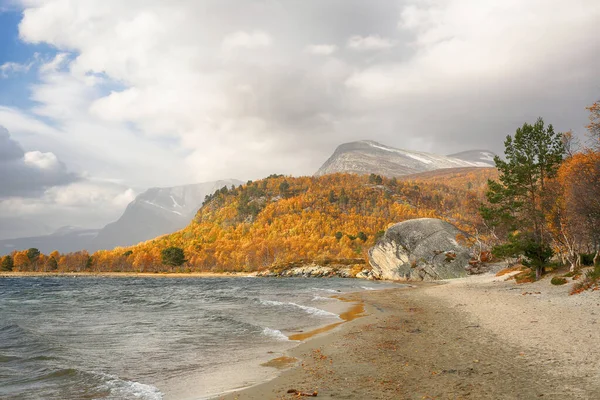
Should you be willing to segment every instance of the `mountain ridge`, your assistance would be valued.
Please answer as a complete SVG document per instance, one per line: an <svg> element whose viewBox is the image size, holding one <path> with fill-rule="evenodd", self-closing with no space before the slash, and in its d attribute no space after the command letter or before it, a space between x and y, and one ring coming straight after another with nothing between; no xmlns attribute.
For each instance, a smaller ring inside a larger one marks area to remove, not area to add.
<svg viewBox="0 0 600 400"><path fill-rule="evenodd" d="M397 177L405 175L446 168L483 167L495 166L489 160L494 153L486 150L469 150L449 156L440 155L432 153L399 149L370 140L362 140L339 145L334 152L317 171L314 175L319 176L334 173L352 173L363 175L372 173L388 177Z"/></svg>

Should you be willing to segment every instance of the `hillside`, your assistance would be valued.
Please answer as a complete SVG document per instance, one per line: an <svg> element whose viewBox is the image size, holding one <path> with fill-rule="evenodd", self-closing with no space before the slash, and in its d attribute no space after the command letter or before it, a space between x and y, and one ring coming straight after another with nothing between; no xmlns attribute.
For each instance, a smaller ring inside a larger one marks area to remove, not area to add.
<svg viewBox="0 0 600 400"><path fill-rule="evenodd" d="M318 170L314 175L319 176L334 173L352 173L362 175L373 173L387 177L395 177L422 172L447 168L478 167L488 167L493 166L493 153L487 151L475 150L458 153L453 156L447 156L423 152L412 151L395 148L368 140L364 140L339 145L333 154ZM490 165L490 157L492 160Z"/></svg>
<svg viewBox="0 0 600 400"><path fill-rule="evenodd" d="M222 189L213 194L198 212L192 223L182 230L132 247L97 252L93 257L92 269L107 271L145 271L172 270L161 263L161 250L171 246L181 247L185 252L187 263L176 271L250 271L299 260L310 261L315 260L364 258L368 249L390 224L408 219L423 217L437 217L445 219L468 231L479 223L478 208L485 182L495 174L495 169L483 168L456 172L445 177L446 184L435 182L438 177L416 178L404 181L382 178L380 184L373 183L373 177L344 174L297 178L274 176L233 189Z"/></svg>
<svg viewBox="0 0 600 400"><path fill-rule="evenodd" d="M97 236L93 238L87 250L92 251L103 249L111 249L117 246L130 246L153 238L162 235L180 230L188 225L202 204L205 197L226 186L238 185L243 182L233 179L162 188L152 188L139 195L129 204L121 217L116 221L106 226L98 232Z"/></svg>

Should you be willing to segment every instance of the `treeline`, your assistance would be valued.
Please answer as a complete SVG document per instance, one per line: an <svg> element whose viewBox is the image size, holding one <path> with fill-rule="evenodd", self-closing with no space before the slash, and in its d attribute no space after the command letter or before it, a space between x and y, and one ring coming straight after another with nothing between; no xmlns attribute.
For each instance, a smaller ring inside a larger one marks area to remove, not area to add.
<svg viewBox="0 0 600 400"><path fill-rule="evenodd" d="M569 265L572 273L588 261L597 267L588 273L587 282L593 285L600 277L600 105L596 103L589 108L590 116L589 133L584 143L577 143L572 132L556 133L551 125L546 126L541 118L533 125L525 124L512 136L508 136L505 142L505 159L497 157L495 161L500 174L499 179L489 181L485 204L480 208L495 255L502 258L517 257L534 271L537 280L551 261Z"/></svg>
<svg viewBox="0 0 600 400"><path fill-rule="evenodd" d="M273 175L256 182L249 181L245 185L220 189L206 198L204 204L188 227L178 232L160 237L135 246L97 252L91 255L84 251L66 254L35 255L27 256L27 251L15 252L10 256L11 269L21 271L121 271L125 272L250 271L299 260L332 260L366 258L368 250L383 233L390 224L413 218L430 217L442 218L468 231L482 227L482 221L478 213L487 179L497 176L496 169L478 168L447 175L442 183L417 178L404 180L390 179L376 175L366 176L339 174L317 177L289 177ZM164 255L165 250L173 248L181 250L179 262L169 262Z"/></svg>

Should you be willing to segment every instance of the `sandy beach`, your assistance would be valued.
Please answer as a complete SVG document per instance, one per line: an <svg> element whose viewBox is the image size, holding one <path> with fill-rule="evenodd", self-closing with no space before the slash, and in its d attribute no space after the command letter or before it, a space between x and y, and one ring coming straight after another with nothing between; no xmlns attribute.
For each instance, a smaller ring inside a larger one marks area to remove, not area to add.
<svg viewBox="0 0 600 400"><path fill-rule="evenodd" d="M218 398L223 400L290 399L309 394L326 399L583 399L600 398L600 359L598 321L600 313L600 293L596 291L569 297L567 286L551 286L548 278L536 283L517 286L513 281L506 281L506 276L483 275L433 284L424 284L411 288L356 293L345 297L365 306L366 316L348 322L302 343L286 356L298 360L295 367L286 370L274 380L247 389L229 393ZM293 359L272 363L273 369L293 363Z"/></svg>

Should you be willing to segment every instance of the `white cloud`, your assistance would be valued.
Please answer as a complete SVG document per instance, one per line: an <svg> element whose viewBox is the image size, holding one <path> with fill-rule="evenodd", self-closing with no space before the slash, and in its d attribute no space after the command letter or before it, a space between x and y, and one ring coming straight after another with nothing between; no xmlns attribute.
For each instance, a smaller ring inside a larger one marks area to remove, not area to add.
<svg viewBox="0 0 600 400"><path fill-rule="evenodd" d="M68 53L60 52L62 53L57 53L53 59L44 63L40 66L39 71L41 73L55 72L63 66L67 60L68 56Z"/></svg>
<svg viewBox="0 0 600 400"><path fill-rule="evenodd" d="M330 55L336 52L337 50L337 46L329 44L317 44L315 45L310 45L306 47L306 51L311 54L318 55Z"/></svg>
<svg viewBox="0 0 600 400"><path fill-rule="evenodd" d="M224 37L222 44L222 48L226 51L231 51L238 48L254 49L266 47L270 46L272 41L271 37L263 31L256 30L251 32L239 31L231 33Z"/></svg>
<svg viewBox="0 0 600 400"><path fill-rule="evenodd" d="M598 4L597 0L540 0L503 2L456 0L390 2L295 2L251 1L225 2L218 0L167 2L160 0L130 1L26 0L19 35L25 42L54 45L59 55L40 59L39 80L26 88L35 106L25 109L0 106L0 121L27 150L51 152L71 170L97 182L118 179L123 183L111 198L127 199L128 187L165 186L226 178L257 179L276 172L297 175L313 173L340 143L361 139L373 139L395 146L443 152L490 145L497 152L506 133L526 120L547 114L556 126L576 127L585 123L585 105L597 92L597 71L592 71L600 63L597 36ZM74 198L94 199L94 190L81 187L66 190ZM342 15L346 17L333 20L327 16Z"/></svg>
<svg viewBox="0 0 600 400"><path fill-rule="evenodd" d="M30 63L24 64L13 62L6 62L0 66L0 78L7 78L11 75L15 73L23 73L29 71L33 64L34 63Z"/></svg>
<svg viewBox="0 0 600 400"><path fill-rule="evenodd" d="M43 153L39 151L31 151L25 153L24 158L24 162L28 165L36 167L40 169L48 170L60 168L60 163L57 157L53 153L49 152Z"/></svg>
<svg viewBox="0 0 600 400"><path fill-rule="evenodd" d="M362 36L356 35L349 38L347 43L347 47L351 49L359 51L363 51L382 50L391 48L395 46L395 42L388 38L386 38L376 35Z"/></svg>
<svg viewBox="0 0 600 400"><path fill-rule="evenodd" d="M504 1L500 4L476 0L449 0L441 2L419 3L407 6L402 12L399 27L414 36L411 45L414 55L406 61L375 65L358 72L347 81L348 86L359 90L365 95L373 98L397 94L444 92L479 84L489 85L526 79L539 80L542 74L548 74L549 79L567 78L573 73L578 74L590 67L577 62L593 49L581 44L586 43L600 51L600 45L591 43L590 38L597 36L597 24L600 17L600 3L589 0L578 0L566 3L560 0ZM571 71L561 77L557 70Z"/></svg>

